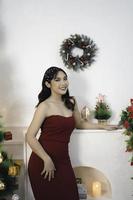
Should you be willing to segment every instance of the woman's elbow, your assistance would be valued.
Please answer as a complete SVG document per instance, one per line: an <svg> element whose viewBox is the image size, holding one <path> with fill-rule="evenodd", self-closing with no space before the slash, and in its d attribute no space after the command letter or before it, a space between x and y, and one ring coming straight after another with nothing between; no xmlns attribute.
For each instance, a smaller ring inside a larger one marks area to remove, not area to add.
<svg viewBox="0 0 133 200"><path fill-rule="evenodd" d="M25 134L25 141L29 144L30 144L36 140L36 136L31 134L28 132Z"/></svg>
<svg viewBox="0 0 133 200"><path fill-rule="evenodd" d="M29 144L31 140L31 137L28 133L28 131L25 135L25 141Z"/></svg>

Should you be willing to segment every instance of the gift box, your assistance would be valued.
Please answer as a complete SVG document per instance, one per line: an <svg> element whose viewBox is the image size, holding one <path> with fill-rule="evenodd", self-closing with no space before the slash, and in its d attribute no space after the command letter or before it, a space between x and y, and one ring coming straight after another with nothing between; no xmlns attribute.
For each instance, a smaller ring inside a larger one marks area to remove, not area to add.
<svg viewBox="0 0 133 200"><path fill-rule="evenodd" d="M78 188L79 198L85 200L87 200L87 190L85 185L83 184L78 184L80 183L77 184Z"/></svg>
<svg viewBox="0 0 133 200"><path fill-rule="evenodd" d="M4 139L7 140L12 140L12 133L10 131L6 131L5 133L4 131Z"/></svg>

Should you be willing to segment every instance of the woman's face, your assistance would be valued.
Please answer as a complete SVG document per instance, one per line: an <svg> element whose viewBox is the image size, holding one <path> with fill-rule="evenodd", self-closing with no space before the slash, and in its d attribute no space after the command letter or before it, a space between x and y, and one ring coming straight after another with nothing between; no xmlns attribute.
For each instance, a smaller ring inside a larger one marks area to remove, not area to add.
<svg viewBox="0 0 133 200"><path fill-rule="evenodd" d="M67 77L65 73L61 71L59 71L54 79L51 80L50 86L51 92L53 92L60 95L64 95L67 91L69 83L68 82Z"/></svg>

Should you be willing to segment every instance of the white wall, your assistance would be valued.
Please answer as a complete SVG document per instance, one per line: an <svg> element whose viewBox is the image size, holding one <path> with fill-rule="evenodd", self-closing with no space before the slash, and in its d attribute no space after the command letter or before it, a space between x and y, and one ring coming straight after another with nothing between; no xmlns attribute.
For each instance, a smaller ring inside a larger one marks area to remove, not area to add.
<svg viewBox="0 0 133 200"><path fill-rule="evenodd" d="M133 14L133 1L131 0L71 0L48 0L0 0L0 112L4 117L7 126L27 126L30 122L34 111L34 107L37 102L37 96L41 88L41 83L44 71L50 66L55 65L63 68L68 72L70 83L70 90L72 95L76 96L80 107L86 104L93 108L95 105L96 97L100 92L106 95L106 98L113 111L113 115L112 122L118 122L121 109L128 105L130 97L133 97L132 82L132 62L133 28L132 24ZM79 73L68 70L64 66L59 53L60 46L63 40L75 33L86 35L94 40L99 48L99 53L96 61L89 69ZM77 91L77 84L79 89Z"/></svg>

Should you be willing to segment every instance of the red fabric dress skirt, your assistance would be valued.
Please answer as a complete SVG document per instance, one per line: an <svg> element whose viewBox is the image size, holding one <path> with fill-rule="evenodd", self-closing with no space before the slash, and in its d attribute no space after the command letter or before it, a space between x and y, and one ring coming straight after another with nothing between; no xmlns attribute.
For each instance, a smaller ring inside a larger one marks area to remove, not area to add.
<svg viewBox="0 0 133 200"><path fill-rule="evenodd" d="M75 127L75 123L74 118L73 116L69 117L65 117L58 115L53 115L51 116L46 118L42 125L42 129L41 134L39 140L40 144L42 145L44 149L49 155L52 159L54 163L56 169L55 173L54 178L49 181L42 176L41 173L43 169L43 162L33 151L32 153L29 160L28 167L29 178L30 180L35 200L79 200L78 192L77 187L75 176L71 164L69 156L68 145L70 138L72 132Z"/></svg>

